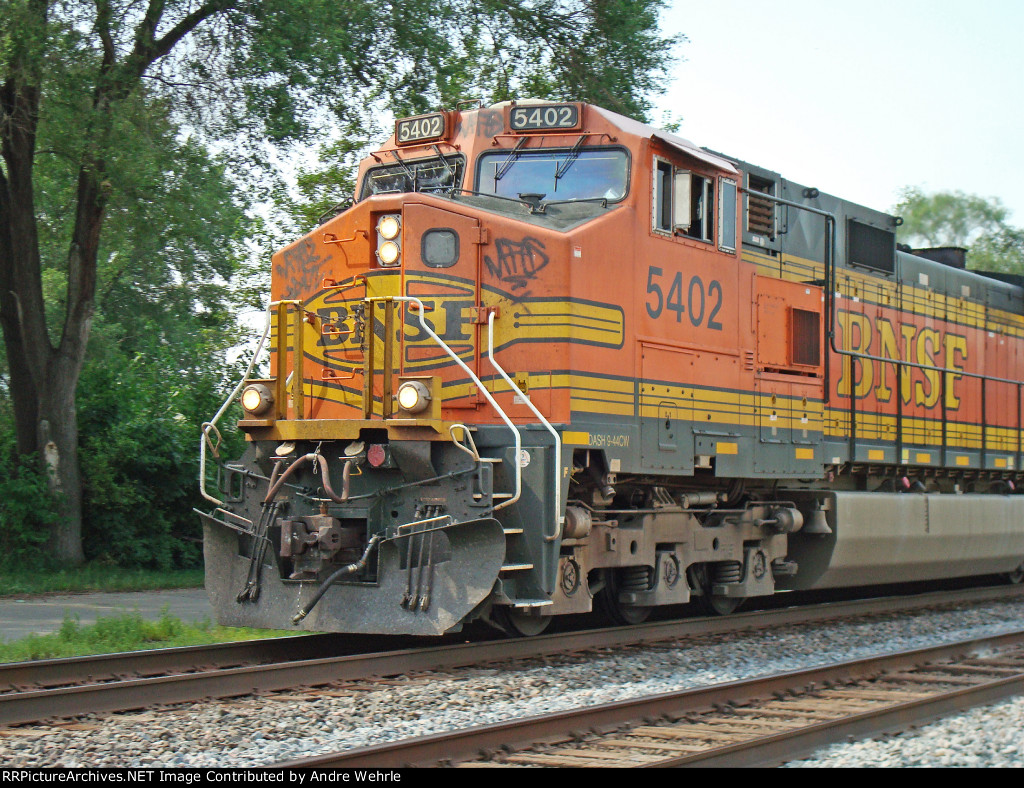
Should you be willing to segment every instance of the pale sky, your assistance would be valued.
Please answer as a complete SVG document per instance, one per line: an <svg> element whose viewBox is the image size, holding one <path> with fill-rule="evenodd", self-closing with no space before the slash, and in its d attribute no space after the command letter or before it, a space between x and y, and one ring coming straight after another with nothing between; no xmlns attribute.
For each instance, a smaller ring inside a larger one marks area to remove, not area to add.
<svg viewBox="0 0 1024 788"><path fill-rule="evenodd" d="M890 210L903 186L919 186L927 191L958 190L1000 199L1012 211L1010 222L1024 226L1024 5L1020 0L862 0L841 3L834 0L701 0L675 0L663 19L666 33L683 33L690 40L679 48L685 60L675 68L673 83L653 114L656 121L665 109L683 120L679 133L693 142L776 171L788 179L881 210Z"/></svg>

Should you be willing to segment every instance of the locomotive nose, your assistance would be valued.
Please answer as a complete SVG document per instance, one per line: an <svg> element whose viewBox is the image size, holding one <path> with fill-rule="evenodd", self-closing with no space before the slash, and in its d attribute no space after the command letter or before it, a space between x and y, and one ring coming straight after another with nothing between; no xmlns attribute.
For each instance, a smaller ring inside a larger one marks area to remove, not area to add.
<svg viewBox="0 0 1024 788"><path fill-rule="evenodd" d="M453 628L486 598L498 579L505 553L506 538L502 526L493 517L461 522L415 524L394 530L391 537L380 539L368 560L376 564L376 578L372 583L353 580L319 584L310 582L283 584L271 575L277 571L268 564L261 567L263 592L254 600L240 605L236 600L238 589L246 585L247 564L231 560L237 555L236 533L209 519L204 525L205 557L208 566L230 567L230 571L207 574L207 590L221 623L229 626L276 627L283 621L294 621L298 628L307 631L340 631L369 634L441 635Z"/></svg>

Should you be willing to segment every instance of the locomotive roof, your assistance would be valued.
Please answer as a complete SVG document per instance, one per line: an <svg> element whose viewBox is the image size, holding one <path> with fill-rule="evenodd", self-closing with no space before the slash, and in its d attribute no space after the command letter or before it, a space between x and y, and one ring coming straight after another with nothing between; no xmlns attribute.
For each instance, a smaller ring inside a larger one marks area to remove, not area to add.
<svg viewBox="0 0 1024 788"><path fill-rule="evenodd" d="M736 175L740 174L732 161L698 146L686 139L671 133L640 122L595 105L591 105L592 109L620 128L623 132L641 137L655 139L688 155L721 170Z"/></svg>

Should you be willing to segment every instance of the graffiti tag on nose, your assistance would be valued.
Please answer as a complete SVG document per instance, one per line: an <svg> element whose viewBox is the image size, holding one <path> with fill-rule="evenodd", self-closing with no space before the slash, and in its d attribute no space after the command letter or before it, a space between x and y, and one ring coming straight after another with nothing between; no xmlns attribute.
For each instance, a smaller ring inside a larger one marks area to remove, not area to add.
<svg viewBox="0 0 1024 788"><path fill-rule="evenodd" d="M513 290L525 287L549 262L543 243L535 238L527 237L519 242L504 238L496 239L495 246L497 261L492 260L489 256L485 256L485 263L491 275L510 285Z"/></svg>

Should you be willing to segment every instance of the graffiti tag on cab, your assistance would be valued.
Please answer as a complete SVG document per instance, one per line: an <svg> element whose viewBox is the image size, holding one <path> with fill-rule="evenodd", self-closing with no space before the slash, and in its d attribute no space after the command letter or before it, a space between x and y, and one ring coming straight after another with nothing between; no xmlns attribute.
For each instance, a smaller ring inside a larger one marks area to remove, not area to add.
<svg viewBox="0 0 1024 788"><path fill-rule="evenodd" d="M517 242L503 237L495 240L496 261L489 256L483 257L489 273L515 290L525 288L550 261L542 242L535 238L527 237Z"/></svg>

